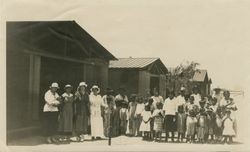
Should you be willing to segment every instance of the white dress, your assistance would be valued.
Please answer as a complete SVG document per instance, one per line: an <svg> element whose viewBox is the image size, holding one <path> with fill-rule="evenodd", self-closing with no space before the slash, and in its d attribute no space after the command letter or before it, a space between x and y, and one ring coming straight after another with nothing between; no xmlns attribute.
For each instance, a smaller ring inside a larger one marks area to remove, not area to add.
<svg viewBox="0 0 250 152"><path fill-rule="evenodd" d="M104 136L103 127L103 119L101 115L101 109L102 101L102 97L99 95L95 96L92 92L89 97L90 101L90 115L91 131L91 136L96 137L102 137Z"/></svg>
<svg viewBox="0 0 250 152"><path fill-rule="evenodd" d="M139 131L150 131L150 120L149 120L151 117L151 112L149 111L144 111L141 113L142 117L143 121L142 121L140 126ZM147 123L143 122L146 121L147 121Z"/></svg>
<svg viewBox="0 0 250 152"><path fill-rule="evenodd" d="M232 136L236 135L235 134L235 132L233 126L233 120L230 120L230 118L226 118L224 121L224 124L223 135Z"/></svg>

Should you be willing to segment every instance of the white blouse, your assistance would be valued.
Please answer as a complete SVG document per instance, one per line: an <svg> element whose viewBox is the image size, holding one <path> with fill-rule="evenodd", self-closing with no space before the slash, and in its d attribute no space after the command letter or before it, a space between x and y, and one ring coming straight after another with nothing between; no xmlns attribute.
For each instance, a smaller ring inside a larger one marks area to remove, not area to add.
<svg viewBox="0 0 250 152"><path fill-rule="evenodd" d="M58 105L61 103L56 99L60 96L56 93L54 94L50 91L52 90L48 90L45 94L44 98L46 103L45 104L43 110L43 112L53 112L58 111L58 109L56 105Z"/></svg>
<svg viewBox="0 0 250 152"><path fill-rule="evenodd" d="M163 111L165 111L165 115L175 115L177 111L176 104L176 98L173 98L172 100L169 98L167 98L164 103L163 107Z"/></svg>

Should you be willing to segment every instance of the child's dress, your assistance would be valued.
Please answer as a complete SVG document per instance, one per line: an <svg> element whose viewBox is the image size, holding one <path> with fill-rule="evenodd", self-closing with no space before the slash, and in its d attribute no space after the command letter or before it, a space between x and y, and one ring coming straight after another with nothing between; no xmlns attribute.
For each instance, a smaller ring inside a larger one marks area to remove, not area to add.
<svg viewBox="0 0 250 152"><path fill-rule="evenodd" d="M121 108L120 111L120 130L122 134L125 134L127 129L127 125L128 115L128 110L125 108Z"/></svg>
<svg viewBox="0 0 250 152"><path fill-rule="evenodd" d="M214 134L217 136L221 136L222 134L222 118L219 117L219 115L216 115L216 123L214 131Z"/></svg>
<svg viewBox="0 0 250 152"><path fill-rule="evenodd" d="M187 118L187 123L186 121L187 128L187 132L186 132L188 136L193 136L195 133L197 120L195 116L190 116L190 114Z"/></svg>
<svg viewBox="0 0 250 152"><path fill-rule="evenodd" d="M157 132L159 132L163 131L163 120L164 122L163 117L163 111L160 109L156 109L156 111L155 109L153 113L154 121L153 130Z"/></svg>
<svg viewBox="0 0 250 152"><path fill-rule="evenodd" d="M152 131L150 129L150 125L151 111L143 111L141 115L142 115L142 121L140 126L140 130L138 131L145 131L143 132L147 131L146 132Z"/></svg>
<svg viewBox="0 0 250 152"><path fill-rule="evenodd" d="M235 134L235 132L233 126L233 120L229 118L225 118L224 123L223 135L226 136L234 136Z"/></svg>
<svg viewBox="0 0 250 152"><path fill-rule="evenodd" d="M186 114L184 113L178 113L177 118L177 132L180 133L185 133L186 129Z"/></svg>
<svg viewBox="0 0 250 152"><path fill-rule="evenodd" d="M198 120L197 124L198 128L197 135L198 139L203 139L204 140L206 132L207 132L207 116L205 114L201 114L198 118Z"/></svg>

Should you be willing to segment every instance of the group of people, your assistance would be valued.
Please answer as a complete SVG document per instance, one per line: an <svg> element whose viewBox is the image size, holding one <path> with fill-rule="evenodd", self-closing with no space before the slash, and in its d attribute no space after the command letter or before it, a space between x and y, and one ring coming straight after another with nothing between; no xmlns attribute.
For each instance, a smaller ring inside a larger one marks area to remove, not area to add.
<svg viewBox="0 0 250 152"><path fill-rule="evenodd" d="M92 86L89 93L86 82L81 82L77 88L76 92L72 94L73 87L69 84L64 87L65 92L60 97L57 92L59 88L58 83L52 83L49 90L45 94L44 116L47 133L47 139L48 143L56 143L64 141L84 141L86 135L91 135L92 140L96 140L111 137L116 137L122 135L140 137L144 140L161 142L164 134L165 142L169 142L169 138L173 142L184 142L192 143L196 142L201 143L232 143L237 130L235 112L237 108L232 98L229 91L223 91L223 95L221 94L222 90L216 88L214 96L200 96L198 86L194 87L191 94L187 94L188 91L182 86L178 95L171 91L165 101L159 94L158 90L154 88L153 96L149 95L144 96L133 94L127 97L125 88L119 88L116 96L111 88L107 88L104 96L100 96L100 88L96 85Z"/></svg>

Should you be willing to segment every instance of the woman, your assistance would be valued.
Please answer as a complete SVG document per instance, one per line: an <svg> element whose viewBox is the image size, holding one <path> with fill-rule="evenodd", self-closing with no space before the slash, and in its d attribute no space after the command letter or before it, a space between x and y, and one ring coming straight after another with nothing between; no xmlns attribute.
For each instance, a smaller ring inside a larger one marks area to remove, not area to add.
<svg viewBox="0 0 250 152"><path fill-rule="evenodd" d="M115 109L116 109L114 96L112 95L113 91L112 89L108 88L107 87L106 93L107 94L103 96L102 112L103 114L102 113L103 118L104 134L107 137L112 136L111 130L112 128L112 122L111 122L113 118L113 113Z"/></svg>
<svg viewBox="0 0 250 152"><path fill-rule="evenodd" d="M104 134L103 131L103 120L101 114L101 106L103 102L102 103L102 98L99 94L100 90L98 86L94 85L91 89L91 92L89 97L90 101L90 117L91 131L91 135L93 140L96 139L101 139L101 136L102 138Z"/></svg>
<svg viewBox="0 0 250 152"><path fill-rule="evenodd" d="M174 141L174 132L176 129L176 116L177 112L176 105L176 98L174 97L174 93L172 90L169 95L169 98L166 99L163 106L163 110L165 114L165 124L166 136L165 141L168 142L169 132L171 132L171 139L173 143Z"/></svg>
<svg viewBox="0 0 250 152"><path fill-rule="evenodd" d="M76 94L75 92L74 105L75 123L75 132L77 136L77 140L80 141L84 141L84 135L89 134L89 119L90 113L89 104L90 106L89 100L89 96L86 90L87 86L88 85L84 82L81 82L78 87Z"/></svg>
<svg viewBox="0 0 250 152"><path fill-rule="evenodd" d="M58 142L56 138L55 137L56 131L57 133L58 119L58 107L60 104L61 99L57 93L57 91L59 88L59 87L58 83L52 83L49 90L45 93L44 100L45 98L45 104L43 109L45 121L45 125L46 131L47 141L49 144Z"/></svg>
<svg viewBox="0 0 250 152"><path fill-rule="evenodd" d="M72 92L71 94L73 87L69 84L64 87L65 91L66 92L62 94L63 100L63 106L62 111L60 115L59 126L59 132L60 132L64 135L64 139L62 140L69 140L70 136L72 135L73 127L73 104L74 98Z"/></svg>

